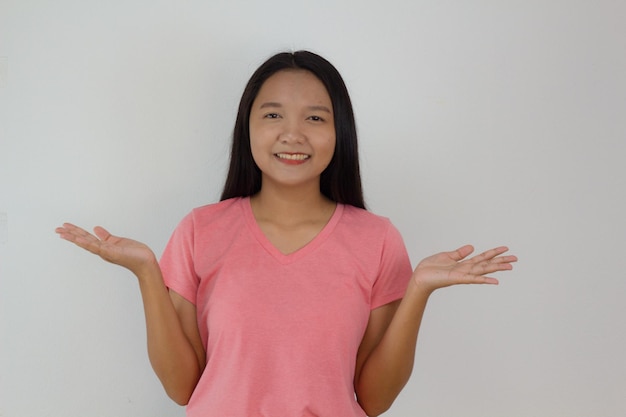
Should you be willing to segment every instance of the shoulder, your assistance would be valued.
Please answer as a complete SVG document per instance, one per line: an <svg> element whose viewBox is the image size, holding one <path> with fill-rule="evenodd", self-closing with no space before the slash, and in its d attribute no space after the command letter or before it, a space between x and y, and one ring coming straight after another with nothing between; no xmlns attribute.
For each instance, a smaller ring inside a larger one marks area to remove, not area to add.
<svg viewBox="0 0 626 417"><path fill-rule="evenodd" d="M360 247L368 246L373 249L377 248L380 250L391 242L394 245L403 246L403 238L398 230L387 217L375 214L366 210L348 205L343 206L343 212L337 228L338 235L353 242L359 242Z"/></svg>
<svg viewBox="0 0 626 417"><path fill-rule="evenodd" d="M194 208L187 217L191 217L195 221L207 221L239 215L245 198L236 197L218 202Z"/></svg>
<svg viewBox="0 0 626 417"><path fill-rule="evenodd" d="M242 212L244 198L234 198L215 203L209 204L192 209L179 223L176 229L175 233L186 235L194 235L200 232L217 231L221 229L232 227L233 222L240 222L243 217Z"/></svg>
<svg viewBox="0 0 626 417"><path fill-rule="evenodd" d="M343 210L342 220L348 227L355 228L362 230L366 229L380 233L388 229L393 226L389 218L376 214L366 210L349 205L344 205Z"/></svg>

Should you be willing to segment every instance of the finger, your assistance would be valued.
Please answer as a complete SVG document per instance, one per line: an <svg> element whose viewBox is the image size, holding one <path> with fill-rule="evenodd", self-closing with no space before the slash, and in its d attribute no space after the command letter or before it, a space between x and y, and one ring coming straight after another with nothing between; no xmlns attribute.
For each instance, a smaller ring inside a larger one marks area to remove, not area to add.
<svg viewBox="0 0 626 417"><path fill-rule="evenodd" d="M478 275L484 276L484 275L496 272L503 271L512 270L513 266L509 263L505 263L486 261L479 264L475 264L471 269L471 273Z"/></svg>
<svg viewBox="0 0 626 417"><path fill-rule="evenodd" d="M73 241L78 237L88 235L88 232L81 228L70 223L63 223L62 227L58 227L55 231L59 234L61 238L68 240Z"/></svg>
<svg viewBox="0 0 626 417"><path fill-rule="evenodd" d="M501 255L509 250L509 248L505 246L501 246L486 251L469 259L468 261L474 263L478 263L486 261L491 260Z"/></svg>
<svg viewBox="0 0 626 417"><path fill-rule="evenodd" d="M464 278L465 284L481 284L498 285L499 282L495 277L485 276L481 274L477 274L467 273Z"/></svg>
<svg viewBox="0 0 626 417"><path fill-rule="evenodd" d="M505 256L497 257L491 260L492 262L503 263L514 263L518 261L518 259L516 256L512 255L509 255Z"/></svg>
<svg viewBox="0 0 626 417"><path fill-rule="evenodd" d="M100 240L105 241L109 239L112 236L107 230L100 226L96 226L94 229L95 234Z"/></svg>
<svg viewBox="0 0 626 417"><path fill-rule="evenodd" d="M64 223L63 222L62 226L56 228L55 231L56 233L61 234L66 234L71 232L72 230L79 229L78 227L70 223L66 223L68 222Z"/></svg>
<svg viewBox="0 0 626 417"><path fill-rule="evenodd" d="M464 259L474 251L474 247L471 245L465 245L452 252L447 253L450 258L455 261L460 261Z"/></svg>
<svg viewBox="0 0 626 417"><path fill-rule="evenodd" d="M499 281L496 279L492 277L483 277L482 276L483 280L482 284L495 285L499 285Z"/></svg>
<svg viewBox="0 0 626 417"><path fill-rule="evenodd" d="M486 271L482 273L488 273L500 271L513 270L513 263L517 262L518 258L513 255L508 255L506 256L500 256L483 262L477 265L482 265L484 271Z"/></svg>
<svg viewBox="0 0 626 417"><path fill-rule="evenodd" d="M95 236L83 229L70 223L64 223L63 226L56 229L57 233L59 233L60 237L71 242L84 249L95 254L99 254L99 252L101 241Z"/></svg>
<svg viewBox="0 0 626 417"><path fill-rule="evenodd" d="M484 276L496 272L504 271L508 271L513 269L512 263L518 259L514 256L508 256L506 257L496 258L478 263L471 266L468 273L469 275Z"/></svg>

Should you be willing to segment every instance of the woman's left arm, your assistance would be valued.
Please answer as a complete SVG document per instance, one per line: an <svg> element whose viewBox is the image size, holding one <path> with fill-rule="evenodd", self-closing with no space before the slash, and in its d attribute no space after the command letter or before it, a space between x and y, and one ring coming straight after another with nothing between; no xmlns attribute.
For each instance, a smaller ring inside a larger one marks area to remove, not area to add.
<svg viewBox="0 0 626 417"><path fill-rule="evenodd" d="M360 405L370 417L379 415L388 409L409 379L413 368L417 338L422 319L429 297L436 289L459 284L499 284L496 279L487 275L495 272L510 270L517 257L503 254L509 250L505 247L494 248L472 258L466 259L474 250L472 246L467 245L451 252L443 252L422 260L414 271L403 300L385 305L372 311L368 325L357 355L355 378L355 391Z"/></svg>

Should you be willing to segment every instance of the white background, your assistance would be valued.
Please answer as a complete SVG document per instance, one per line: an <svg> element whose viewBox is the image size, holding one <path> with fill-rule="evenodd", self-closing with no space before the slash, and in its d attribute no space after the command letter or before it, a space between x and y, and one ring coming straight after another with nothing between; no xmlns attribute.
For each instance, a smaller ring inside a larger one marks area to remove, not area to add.
<svg viewBox="0 0 626 417"><path fill-rule="evenodd" d="M89 228L101 223L113 232L144 241L160 254L174 226L192 208L218 199L224 177L236 107L245 82L261 61L280 50L310 49L327 57L342 73L352 95L360 134L363 175L369 209L391 218L403 234L414 265L425 256L472 242L480 250L505 243L521 258L514 272L500 275L499 287L460 287L440 291L431 298L422 329L413 377L387 416L529 416L626 416L626 280L624 276L626 188L626 3L622 1L445 1L390 0L386 1L147 1L0 0L0 417L89 416L183 416L185 411L167 399L147 360L142 306L137 285L130 273L106 263L58 239L53 228L67 220Z"/></svg>

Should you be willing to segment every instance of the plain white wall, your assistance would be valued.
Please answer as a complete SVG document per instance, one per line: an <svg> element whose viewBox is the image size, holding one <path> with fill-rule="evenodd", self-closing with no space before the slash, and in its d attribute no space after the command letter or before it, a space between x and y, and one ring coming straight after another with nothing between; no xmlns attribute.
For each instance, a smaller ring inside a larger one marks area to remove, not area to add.
<svg viewBox="0 0 626 417"><path fill-rule="evenodd" d="M623 416L626 412L626 350L624 252L626 245L626 149L626 3L622 1L315 1L70 1L0 0L0 417L89 416L183 416L185 411L169 402L148 364L141 301L134 277L59 240L53 229L65 220L89 227L100 223L115 232L144 241L160 254L175 224L192 208L218 199L228 156L228 144L239 96L250 73L268 56L283 49L311 49L329 58L343 74L353 97L360 134L363 175L370 210L390 217L402 232L414 263L433 253L473 242L478 250L507 243L521 259L514 273L501 274L501 286L449 288L433 295L421 333L414 376L387 415L399 416Z"/></svg>

